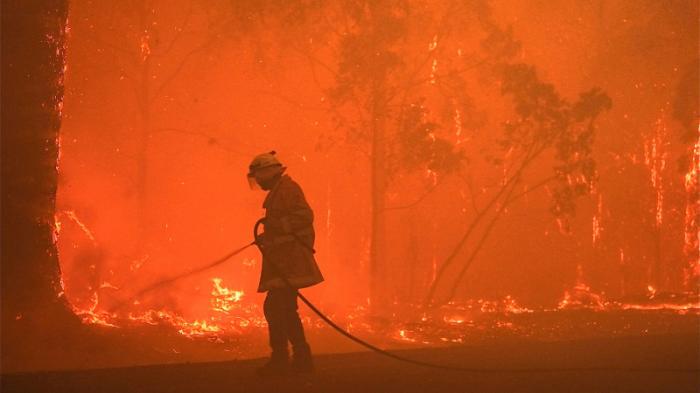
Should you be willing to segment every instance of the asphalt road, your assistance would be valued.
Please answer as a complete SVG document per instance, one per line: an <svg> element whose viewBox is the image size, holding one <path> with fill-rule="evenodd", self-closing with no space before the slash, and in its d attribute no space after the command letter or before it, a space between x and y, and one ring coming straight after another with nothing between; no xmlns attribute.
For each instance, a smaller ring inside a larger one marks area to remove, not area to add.
<svg viewBox="0 0 700 393"><path fill-rule="evenodd" d="M190 392L195 393L218 392L362 392L538 392L623 392L700 393L700 335L674 335L619 338L564 342L542 342L520 341L484 346L468 346L400 351L401 355L421 360L482 370L456 371L422 367L402 363L368 352L316 356L317 371L312 375L259 379L253 371L265 360L260 359L225 362L160 365L94 370L10 374L2 376L2 393L53 392L91 393L106 392Z"/></svg>

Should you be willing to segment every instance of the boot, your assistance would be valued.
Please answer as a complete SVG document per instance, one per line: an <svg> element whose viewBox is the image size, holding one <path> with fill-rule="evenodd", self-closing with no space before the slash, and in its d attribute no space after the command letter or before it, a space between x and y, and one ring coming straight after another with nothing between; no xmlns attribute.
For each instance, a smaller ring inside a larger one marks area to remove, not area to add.
<svg viewBox="0 0 700 393"><path fill-rule="evenodd" d="M273 352L271 357L267 363L256 370L257 375L261 377L281 376L288 374L289 370L288 353L281 353Z"/></svg>
<svg viewBox="0 0 700 393"><path fill-rule="evenodd" d="M314 367L310 347L306 344L302 346L294 347L293 359L291 364L291 368L292 372L297 373L311 373L314 371Z"/></svg>

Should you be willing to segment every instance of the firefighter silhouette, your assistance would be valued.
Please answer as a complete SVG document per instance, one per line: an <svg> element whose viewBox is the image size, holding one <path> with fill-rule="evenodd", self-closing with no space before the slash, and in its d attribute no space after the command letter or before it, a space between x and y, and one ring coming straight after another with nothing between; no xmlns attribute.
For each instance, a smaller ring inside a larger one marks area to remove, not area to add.
<svg viewBox="0 0 700 393"><path fill-rule="evenodd" d="M302 323L298 313L297 290L323 282L323 278L316 262L313 249L315 237L313 225L313 212L306 200L301 188L289 175L285 174L286 167L278 160L274 151L255 156L249 167L248 179L252 189L258 187L268 192L263 204L265 215L263 219L264 231L256 240L263 256L263 260L258 292L267 292L264 304L264 314L268 324L270 346L272 351L270 360L258 370L258 374L263 376L284 374L290 371L300 373L313 372L313 365L310 348L306 340ZM291 363L289 362L288 343L292 344L293 354Z"/></svg>

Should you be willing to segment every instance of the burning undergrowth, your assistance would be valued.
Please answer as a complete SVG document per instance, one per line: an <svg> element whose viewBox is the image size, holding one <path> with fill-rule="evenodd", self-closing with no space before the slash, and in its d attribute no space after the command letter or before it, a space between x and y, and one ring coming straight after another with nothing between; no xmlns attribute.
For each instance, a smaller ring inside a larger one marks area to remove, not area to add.
<svg viewBox="0 0 700 393"><path fill-rule="evenodd" d="M206 272L165 285L147 293L139 293L141 289L178 275L174 270L165 275L159 270L154 273L147 270L156 258L152 256L135 258L122 266L110 265L93 232L74 211L62 211L56 217L56 239L64 245L61 257L72 261L72 270L64 271L63 291L59 295L67 298L74 312L84 324L105 334L148 338L143 341L155 351L169 359L193 359L193 354L203 352L198 360L215 359L225 356L242 357L263 356L266 352L266 325L261 306L263 297L250 287L259 272L257 258L248 256L230 262L221 276ZM394 302L381 318L371 311L368 301L332 303L311 294L312 301L320 300L318 306L329 313L329 317L352 334L384 347L396 348L429 345L470 345L496 340L522 339L535 340L565 340L632 335L668 334L696 332L700 324L700 295L696 292L671 293L658 291L650 284L642 294L617 298L595 291L587 284L579 266L576 282L549 305L526 304L511 296L495 299L475 299L449 302L440 306L406 302ZM320 350L333 352L340 349L326 343L342 340L324 322L302 306L302 316L309 336L322 342Z"/></svg>
<svg viewBox="0 0 700 393"><path fill-rule="evenodd" d="M607 299L604 294L594 292L584 284L578 284L565 292L556 306L531 308L521 305L510 296L497 300L473 300L449 303L439 307L395 303L389 316L381 319L371 315L368 306L358 305L331 313L330 317L350 332L362 337L371 337L387 345L414 344L436 345L445 344L472 344L495 339L520 338L543 340L561 340L628 335L683 333L695 331L700 323L700 296L696 293L658 293L651 287L646 295L616 300ZM266 324L258 304L247 299L243 291L228 288L220 277L211 278L211 289L209 301L209 316L198 319L187 319L171 309L144 309L137 300L130 311L111 312L99 309L97 297L92 307L85 308L73 307L73 311L87 324L110 329L136 330L155 326L171 334L175 333L193 340L205 340L213 343L230 344L241 338L260 335L265 332ZM320 334L329 329L320 319L304 309L304 323L313 334Z"/></svg>
<svg viewBox="0 0 700 393"><path fill-rule="evenodd" d="M550 306L524 305L511 296L495 299L478 299L455 301L439 306L395 302L382 319L370 312L369 302L343 306L319 304L322 309L331 309L329 316L351 333L386 346L472 344L491 340L508 339L563 340L611 336L680 333L696 331L700 320L700 296L697 292L674 293L659 292L650 284L644 294L616 299L595 291L582 280L580 272L577 283L562 293L561 298ZM84 272L80 275L72 274L70 289L59 294L67 297L74 313L87 325L128 334L159 334L166 348L180 337L188 339L194 344L206 342L228 353L243 357L264 353L264 345L253 345L249 343L262 341L266 328L259 294L249 293L221 277L201 277L182 283L174 283L139 297L133 297L135 286L145 284L124 278L119 285L104 281L104 277L115 277L115 271L96 268L104 257L99 251L93 233L73 211L67 211L57 216L57 233L60 240L61 222L71 223L71 228L90 243L69 255ZM304 322L311 335L332 335L332 330L308 310L302 310ZM237 265L253 278L258 268L256 259L243 258ZM138 273L149 260L141 258L129 263L129 271ZM188 351L181 346L164 350L176 355Z"/></svg>
<svg viewBox="0 0 700 393"><path fill-rule="evenodd" d="M250 196L235 182L251 156L272 144L288 153L290 170L304 185L316 213L317 247L333 298L309 291L309 298L347 330L382 346L464 344L499 338L555 339L697 331L700 312L697 213L699 143L696 134L681 146L674 135L678 127L666 97L671 91L670 75L655 75L656 68L677 71L686 57L681 46L675 58L657 53L656 59L669 58L665 66L614 74L625 67L611 66L610 78L580 78L567 67L551 67L551 57L518 59L533 64L509 64L507 76L490 75L494 86L531 85L538 89L512 95L524 102L553 101L541 112L556 114L551 121L530 123L529 110L512 112L509 99L486 86L481 70L463 80L450 67L472 57L470 33L456 39L439 32L406 36L401 56L421 53L430 69L415 94L407 90L402 101L372 114L348 109L327 92L354 91L368 75L358 75L356 81L315 74L315 63L263 64L264 55L251 65L239 59L249 48L228 43L194 52L191 67L158 43L179 20L156 5L140 19L142 26L117 24L102 32L103 8L86 4L74 6L74 25L61 148L66 154L60 165L55 233L61 261L63 292L74 312L88 327L126 335L147 332L251 355L244 342L264 341L266 325L261 307L262 297L253 287L261 267L252 255L225 266L136 297L140 290L215 257L211 252L228 248L233 239L248 239L248 223L255 222L263 195ZM608 108L599 124L578 124L579 113L567 124L569 100L575 90L558 86L603 86L617 100L611 110L607 92L581 104ZM111 67L118 54L88 39L100 32L133 51L131 69L120 69L116 79L96 71L91 62L101 59ZM510 169L531 163L530 152L552 143L550 124L566 123L556 154L570 157L562 167L548 153L526 173ZM299 98L289 107L273 104L258 90L268 83L264 68L305 85L307 92L283 81L269 87L274 96ZM348 52L344 58L323 50L307 53L328 62L331 74L348 72L346 64L364 64L363 54ZM493 21L488 46L537 48L533 41L516 41ZM455 174L449 165L436 171L436 153L449 163L452 144L466 150L465 167ZM335 335L322 321L303 309L304 322L310 335ZM572 212L578 203L579 215L569 223L546 212L551 198ZM368 291L374 299L411 299L394 303L378 318L365 301ZM417 298L427 293L451 292L449 303L426 307ZM590 49L569 41L560 57L573 59ZM370 147L384 158L360 163L355 153ZM368 102L381 101L395 81L386 79ZM530 127L544 138L515 149ZM375 174L393 186L383 190L365 180ZM638 80L657 81L661 91L641 89ZM355 46L342 41L328 43L340 53ZM361 135L378 117L387 126ZM329 128L348 129L347 137L315 130ZM200 37L178 41L179 33L172 39L185 49ZM322 150L321 145L334 145L352 141L341 150ZM689 159L674 172L672 163L683 154ZM590 200L577 202L569 195L590 194ZM504 123L504 140L491 139ZM418 159L411 173L397 170ZM368 27L358 21L350 37ZM378 49L392 54L399 42ZM642 107L627 107L632 102L648 102ZM466 286L468 274L479 278ZM399 68L388 73L402 79ZM551 303L530 303L534 297ZM308 106L314 113L299 115ZM465 92L477 92L475 101Z"/></svg>

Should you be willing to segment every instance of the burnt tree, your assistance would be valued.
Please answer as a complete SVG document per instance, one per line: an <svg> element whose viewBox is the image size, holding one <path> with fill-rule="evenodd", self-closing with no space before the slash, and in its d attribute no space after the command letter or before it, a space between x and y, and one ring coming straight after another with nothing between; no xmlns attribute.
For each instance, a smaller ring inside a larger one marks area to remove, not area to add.
<svg viewBox="0 0 700 393"><path fill-rule="evenodd" d="M58 136L61 120L61 105L63 94L64 46L68 6L66 0L37 1L13 0L2 3L2 191L2 335L3 361L18 351L25 351L27 343L16 341L16 334L44 343L50 342L51 335L61 334L62 328L79 324L77 318L71 313L61 292L59 263L55 241L54 205L58 178L57 165L59 150Z"/></svg>

